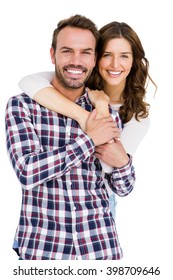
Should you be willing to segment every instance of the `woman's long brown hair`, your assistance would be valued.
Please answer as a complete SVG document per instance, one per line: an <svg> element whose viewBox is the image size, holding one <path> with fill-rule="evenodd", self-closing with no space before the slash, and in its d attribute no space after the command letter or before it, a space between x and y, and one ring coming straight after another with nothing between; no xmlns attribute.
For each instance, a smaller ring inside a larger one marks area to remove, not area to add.
<svg viewBox="0 0 173 280"><path fill-rule="evenodd" d="M103 80L99 73L98 68L98 62L102 57L104 53L107 44L111 39L120 38L125 38L130 44L132 49L133 59L133 64L130 72L126 80L126 85L123 94L124 105L123 103L121 107L120 106L119 113L123 123L130 121L134 114L137 121L140 118L146 118L149 113L149 109L150 105L145 101L147 86L149 81L151 81L157 89L157 86L151 78L148 71L149 67L149 62L145 56L145 53L143 47L139 38L135 31L128 25L125 23L115 22L115 21L106 25L99 30L100 36L97 47L98 58L97 59L97 64L93 71L93 72L87 83L87 86L92 89L104 90L103 84Z"/></svg>

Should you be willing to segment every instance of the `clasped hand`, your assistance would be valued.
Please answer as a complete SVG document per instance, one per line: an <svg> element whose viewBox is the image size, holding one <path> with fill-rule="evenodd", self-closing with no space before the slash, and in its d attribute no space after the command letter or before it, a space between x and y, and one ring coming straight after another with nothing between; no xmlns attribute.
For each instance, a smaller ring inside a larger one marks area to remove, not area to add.
<svg viewBox="0 0 173 280"><path fill-rule="evenodd" d="M86 123L86 129L85 131L88 136L92 139L96 147L97 146L107 143L111 140L113 139L120 138L120 134L121 132L119 128L117 127L115 122L111 116L107 117L99 118L98 120L97 116L97 112L95 108L89 115L89 116Z"/></svg>

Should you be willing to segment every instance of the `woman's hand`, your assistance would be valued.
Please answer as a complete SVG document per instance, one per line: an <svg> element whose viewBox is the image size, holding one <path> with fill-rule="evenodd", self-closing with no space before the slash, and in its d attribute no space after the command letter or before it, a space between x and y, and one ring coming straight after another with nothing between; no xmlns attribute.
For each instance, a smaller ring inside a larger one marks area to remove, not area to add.
<svg viewBox="0 0 173 280"><path fill-rule="evenodd" d="M97 110L98 116L104 117L108 117L110 115L109 112L109 103L110 99L109 99L108 95L105 94L104 91L100 90L90 90L88 87L88 92L89 98L92 104L95 108Z"/></svg>

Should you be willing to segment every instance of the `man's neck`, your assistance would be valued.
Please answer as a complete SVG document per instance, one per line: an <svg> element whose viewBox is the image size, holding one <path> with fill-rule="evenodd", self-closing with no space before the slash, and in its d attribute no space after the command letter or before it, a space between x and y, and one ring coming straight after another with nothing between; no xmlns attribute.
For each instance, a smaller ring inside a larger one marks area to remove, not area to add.
<svg viewBox="0 0 173 280"><path fill-rule="evenodd" d="M84 86L78 89L66 88L59 83L58 82L55 78L51 83L53 87L60 93L70 100L74 102L76 99L84 93Z"/></svg>

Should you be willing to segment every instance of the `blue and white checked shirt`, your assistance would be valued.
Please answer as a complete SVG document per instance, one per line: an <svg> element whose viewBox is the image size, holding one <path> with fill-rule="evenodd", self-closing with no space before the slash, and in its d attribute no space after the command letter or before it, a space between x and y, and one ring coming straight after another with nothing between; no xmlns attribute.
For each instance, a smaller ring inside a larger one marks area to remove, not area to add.
<svg viewBox="0 0 173 280"><path fill-rule="evenodd" d="M22 187L22 205L19 223L16 233L15 238L18 244L20 257L23 259L34 260L49 260L58 259L67 260L80 259L84 260L99 259L120 259L122 256L122 250L120 246L114 220L112 217L109 206L108 195L102 176L101 166L98 159L95 158L94 153L95 147L92 140L81 130L77 122L71 119L51 111L41 106L24 94L10 98L7 105L6 116L7 147L11 162ZM128 164L121 168L114 168L112 174L106 175L110 186L115 193L120 196L126 196L132 191L135 180L135 175L131 157ZM88 98L87 92L75 102L90 111L93 109ZM119 118L118 113L114 111L114 118L120 128L122 123Z"/></svg>

